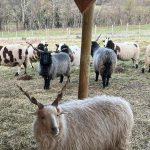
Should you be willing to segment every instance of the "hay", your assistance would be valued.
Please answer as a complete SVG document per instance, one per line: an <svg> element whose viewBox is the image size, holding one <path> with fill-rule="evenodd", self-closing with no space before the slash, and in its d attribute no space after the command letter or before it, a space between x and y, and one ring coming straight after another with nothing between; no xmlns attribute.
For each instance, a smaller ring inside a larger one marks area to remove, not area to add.
<svg viewBox="0 0 150 150"><path fill-rule="evenodd" d="M37 150L33 135L32 125L34 118L30 113L35 111L37 107L30 102L19 90L15 85L17 84L21 86L33 96L38 99L38 101L44 104L51 103L56 97L58 92L63 85L59 83L59 79L53 80L51 86L52 88L48 90L43 90L43 80L33 69L29 68L30 74L35 76L30 80L17 80L13 75L9 68L1 69L0 74L0 136L0 150ZM95 74L93 70L93 66L91 66L90 74L89 91L89 96L92 96L104 94L120 96L126 99L131 103L134 114L135 124L133 130L133 135L131 140L131 144L129 150L150 150L150 135L149 137L150 129L150 77L149 73L142 74L140 69L131 68L133 62L122 62L121 66L125 69L123 74L121 70L119 73L114 73L111 78L109 87L103 89L101 79L97 82L94 81L95 77ZM71 73L71 81L66 90L64 94L62 102L73 99L77 99L78 91L79 70L76 70Z"/></svg>

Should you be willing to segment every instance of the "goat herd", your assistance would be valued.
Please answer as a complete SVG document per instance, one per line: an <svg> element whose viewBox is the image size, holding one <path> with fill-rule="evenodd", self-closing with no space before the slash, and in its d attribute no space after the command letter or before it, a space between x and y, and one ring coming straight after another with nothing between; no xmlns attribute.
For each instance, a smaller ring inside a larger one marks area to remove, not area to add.
<svg viewBox="0 0 150 150"><path fill-rule="evenodd" d="M15 45L0 46L0 65L19 66L17 73L14 75L19 75L21 66L23 65L26 73L27 63L30 62L32 66L32 61L39 59L38 73L44 78L44 89L49 89L51 80L59 76L61 84L65 75L68 78L66 83L54 101L51 105L45 105L37 101L36 98L32 97L18 85L19 88L28 98L32 103L38 106L38 108L35 113L36 117L33 128L34 135L38 146L40 150L127 150L132 129L134 123L133 114L130 104L125 100L123 98L103 95L104 96L97 96L83 100L72 100L63 104L58 104L61 100L64 91L67 85L70 81L70 70L72 65L79 66L80 64L80 48L77 46L69 46L63 43L55 45L57 48L55 52L49 52L47 44L40 43L37 45L32 45L26 46L17 44ZM127 60L132 59L134 67L138 68L138 64L140 51L138 44L133 42L115 43L107 37L104 42L104 48L100 47L96 40L91 43L91 55L93 59L93 64L96 76L96 81L98 81L99 74L101 75L104 88L109 85L109 80L117 64L117 58L121 60ZM149 68L150 73L150 44L147 48L145 55L145 64L142 69L143 74L147 64Z"/></svg>

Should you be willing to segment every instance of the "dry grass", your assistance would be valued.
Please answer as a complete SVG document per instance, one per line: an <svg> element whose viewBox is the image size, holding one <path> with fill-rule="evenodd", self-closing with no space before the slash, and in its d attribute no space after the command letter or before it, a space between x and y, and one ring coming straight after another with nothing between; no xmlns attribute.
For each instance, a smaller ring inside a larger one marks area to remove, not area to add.
<svg viewBox="0 0 150 150"><path fill-rule="evenodd" d="M14 77L17 68L0 67L0 72L0 150L37 150L36 145L33 137L32 130L32 125L34 117L29 113L35 111L36 107L30 103L26 97L22 94L16 86L17 83L26 90L33 96L37 98L40 102L45 103L50 103L56 98L57 92L61 89L62 85L59 83L59 79L54 80L52 83L52 88L49 90L43 90L43 80L38 74L35 69L29 67L28 74L34 78L31 80L17 80L17 77ZM104 89L102 88L101 79L98 83L94 81L95 77L92 66L91 65L90 73L89 96L99 95L106 94L111 95L120 96L126 99L131 103L134 114L135 124L133 129L133 133L130 150L149 150L150 148L150 91L150 74L147 72L144 74L141 73L141 67L138 69L131 68L132 64L131 62L119 62L119 66L125 69L123 72L119 72L114 73L110 81L110 86ZM78 92L79 70L72 70L71 77L71 82L68 86L68 88L65 93L62 102L67 101L71 99L77 99ZM143 41L141 41L142 47L144 51ZM36 68L36 64L34 64L35 68ZM143 57L142 53L141 60Z"/></svg>

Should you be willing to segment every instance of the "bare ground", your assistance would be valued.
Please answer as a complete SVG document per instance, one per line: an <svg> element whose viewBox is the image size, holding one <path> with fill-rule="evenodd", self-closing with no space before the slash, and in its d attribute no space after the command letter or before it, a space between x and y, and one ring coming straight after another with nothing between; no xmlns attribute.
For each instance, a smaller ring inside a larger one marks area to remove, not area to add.
<svg viewBox="0 0 150 150"><path fill-rule="evenodd" d="M43 90L43 79L38 75L37 71L29 66L28 74L32 76L33 80L16 80L19 78L14 76L17 68L13 68L3 67L0 68L0 150L37 150L36 145L33 137L32 130L32 125L34 117L30 114L36 109L36 106L32 105L28 100L19 90L16 86L16 84L20 85L26 90L33 96L37 98L40 102L45 103L50 103L57 97L57 92L61 89L62 85L59 83L59 79L53 80L50 90ZM123 67L124 71L120 73L114 73L110 81L110 86L104 89L102 87L101 80L95 83L95 75L91 66L90 72L89 95L90 96L100 95L105 94L109 95L120 96L126 99L131 103L134 114L135 123L134 125L130 147L130 150L150 150L150 73L147 72L144 74L141 73L141 66L137 69L131 67L131 63L119 62L119 66ZM71 81L64 95L62 102L67 101L73 99L77 99L78 92L79 70L72 70L71 77ZM36 69L36 64L34 64L34 65Z"/></svg>

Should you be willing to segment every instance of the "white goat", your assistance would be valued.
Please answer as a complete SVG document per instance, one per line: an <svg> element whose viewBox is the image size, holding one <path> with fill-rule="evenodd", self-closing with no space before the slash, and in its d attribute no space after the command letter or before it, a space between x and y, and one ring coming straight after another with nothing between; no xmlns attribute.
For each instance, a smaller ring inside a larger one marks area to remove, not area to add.
<svg viewBox="0 0 150 150"><path fill-rule="evenodd" d="M31 102L37 105L39 107L35 113L36 117L33 128L34 128L34 134L37 143L40 150L128 150L129 139L133 125L134 120L133 119L133 114L129 103L123 99L119 97L109 96L104 95L102 96L96 96L92 98L87 98L83 100L76 100L72 101L59 105L58 104L62 97L62 93L63 89L54 102L50 105L44 105L38 102L34 97L30 97L28 93L24 91L21 87L19 87L22 92L29 98Z"/></svg>
<svg viewBox="0 0 150 150"><path fill-rule="evenodd" d="M134 65L137 69L138 68L138 64L139 60L140 49L137 43L133 42L127 42L119 43L115 43L111 40L108 38L107 38L104 40L105 44L104 42L104 47L105 47L109 48L114 49L117 54L118 59L121 60L125 61L128 60L132 59L133 63L133 67Z"/></svg>
<svg viewBox="0 0 150 150"><path fill-rule="evenodd" d="M55 51L62 51L62 50L64 47L65 46L69 47L70 51L71 50L73 57L72 65L79 66L80 65L80 61L81 49L77 46L75 45L71 46L67 46L67 45L63 43L58 43L60 44L56 44L57 50Z"/></svg>
<svg viewBox="0 0 150 150"><path fill-rule="evenodd" d="M142 72L143 74L147 65L149 69L148 72L150 72L150 45L148 45L145 52L145 60L144 65L142 69Z"/></svg>

